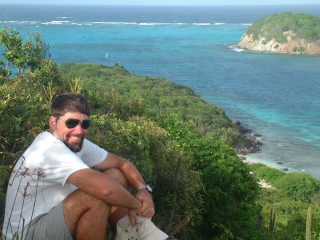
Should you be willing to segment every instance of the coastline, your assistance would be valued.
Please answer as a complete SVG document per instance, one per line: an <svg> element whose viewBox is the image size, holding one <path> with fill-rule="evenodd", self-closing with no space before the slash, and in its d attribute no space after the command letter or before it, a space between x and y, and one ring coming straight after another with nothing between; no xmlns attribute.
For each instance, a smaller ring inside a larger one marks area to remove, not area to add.
<svg viewBox="0 0 320 240"><path fill-rule="evenodd" d="M287 173L294 172L306 172L304 171L299 171L295 169L289 167L281 163L277 163L271 160L267 160L262 158L259 158L259 156L254 156L258 153L249 153L245 155L241 154L237 155L244 160L242 161L248 164L259 164L259 163L271 168L273 168ZM307 174L311 175L310 173Z"/></svg>
<svg viewBox="0 0 320 240"><path fill-rule="evenodd" d="M311 154L313 149L311 147L308 156L304 155L300 157L305 160L297 162L293 157L295 153L299 154L295 148L297 145L291 142L285 142L284 145L276 145L272 142L271 142L266 139L263 140L263 136L255 132L248 128L242 128L242 133L247 139L249 143L249 147L247 146L239 149L243 151L238 151L238 156L245 162L249 164L262 164L268 167L272 168L288 173L306 173L311 176L315 178L320 180L320 175L317 169L319 169L319 163L315 162L308 161L307 157L311 157L315 156Z"/></svg>

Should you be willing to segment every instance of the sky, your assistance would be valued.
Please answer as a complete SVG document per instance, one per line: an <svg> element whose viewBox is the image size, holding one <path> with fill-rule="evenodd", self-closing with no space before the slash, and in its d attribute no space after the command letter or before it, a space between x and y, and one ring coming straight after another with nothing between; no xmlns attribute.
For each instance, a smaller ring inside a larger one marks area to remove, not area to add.
<svg viewBox="0 0 320 240"><path fill-rule="evenodd" d="M198 0L44 0L0 0L0 4L61 4L84 5L116 5L149 5L153 6L160 5L276 5L309 4L320 4L320 0L266 0L262 1L256 0Z"/></svg>

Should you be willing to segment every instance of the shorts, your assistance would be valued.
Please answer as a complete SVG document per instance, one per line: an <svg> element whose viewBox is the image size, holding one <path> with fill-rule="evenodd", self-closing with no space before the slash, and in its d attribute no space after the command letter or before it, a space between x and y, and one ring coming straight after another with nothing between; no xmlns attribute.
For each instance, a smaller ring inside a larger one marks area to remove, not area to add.
<svg viewBox="0 0 320 240"><path fill-rule="evenodd" d="M74 240L66 224L64 219L63 208L63 201L55 207L46 214L39 216L30 222L28 232L25 240L42 240L46 239L55 240Z"/></svg>

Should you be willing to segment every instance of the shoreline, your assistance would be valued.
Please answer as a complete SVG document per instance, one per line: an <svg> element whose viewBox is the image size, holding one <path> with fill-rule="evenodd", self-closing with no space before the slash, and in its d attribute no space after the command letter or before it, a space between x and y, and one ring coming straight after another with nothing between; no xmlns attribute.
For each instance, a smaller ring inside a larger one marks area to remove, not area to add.
<svg viewBox="0 0 320 240"><path fill-rule="evenodd" d="M259 163L271 168L273 168L287 173L292 172L300 172L300 171L291 167L286 166L282 161L266 160L267 159L262 157L256 156L260 153L263 152L263 148L262 150L264 144L262 140L262 135L256 132L252 129L248 127L243 125L241 122L236 120L235 122L234 120L235 125L239 132L241 132L246 139L246 140L249 145L242 146L238 147L238 155L243 161L244 162L248 164L257 164ZM301 170L301 172L306 172L305 170ZM308 174L312 176L312 174L307 172Z"/></svg>
<svg viewBox="0 0 320 240"><path fill-rule="evenodd" d="M291 168L279 163L274 162L270 160L266 160L252 155L256 154L254 153L249 153L245 155L241 154L237 155L244 160L242 161L248 164L259 164L259 163L271 168L273 168L286 173L295 172L299 173L299 172L303 173L307 173L311 176L315 178L314 176L313 176L309 173L305 171L300 171L296 169Z"/></svg>
<svg viewBox="0 0 320 240"><path fill-rule="evenodd" d="M255 164L259 163L271 168L288 173L305 173L320 181L320 173L316 170L320 168L320 163L313 160L318 159L317 155L318 151L306 143L302 143L290 142L289 139L284 138L284 139L279 138L279 141L269 139L264 139L263 135L255 131L246 125L244 125L239 121L234 120L235 126L246 140L236 146L236 148L239 157L241 157L243 161L249 164ZM296 148L297 146L306 151L308 150L308 155L301 155ZM300 158L298 159L295 154L296 152Z"/></svg>

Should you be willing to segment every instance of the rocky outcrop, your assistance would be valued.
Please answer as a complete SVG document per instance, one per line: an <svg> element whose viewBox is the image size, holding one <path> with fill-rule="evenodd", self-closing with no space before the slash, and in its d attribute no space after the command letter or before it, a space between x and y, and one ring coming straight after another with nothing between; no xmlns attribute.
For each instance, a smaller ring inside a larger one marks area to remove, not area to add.
<svg viewBox="0 0 320 240"><path fill-rule="evenodd" d="M244 155L250 153L255 153L260 151L260 146L262 146L261 137L262 136L245 127L238 121L237 120L234 124L235 127L238 131L242 137L243 138L238 139L238 143L236 144L235 148L238 154L240 154Z"/></svg>
<svg viewBox="0 0 320 240"><path fill-rule="evenodd" d="M279 43L274 39L268 41L263 37L257 38L259 39L254 40L252 34L244 34L241 40L238 45L239 48L262 52L280 53L293 54L311 54L315 55L320 54L320 40L311 42L305 39L300 39L295 37L293 32L287 31L282 34L287 37L287 42L283 43Z"/></svg>

